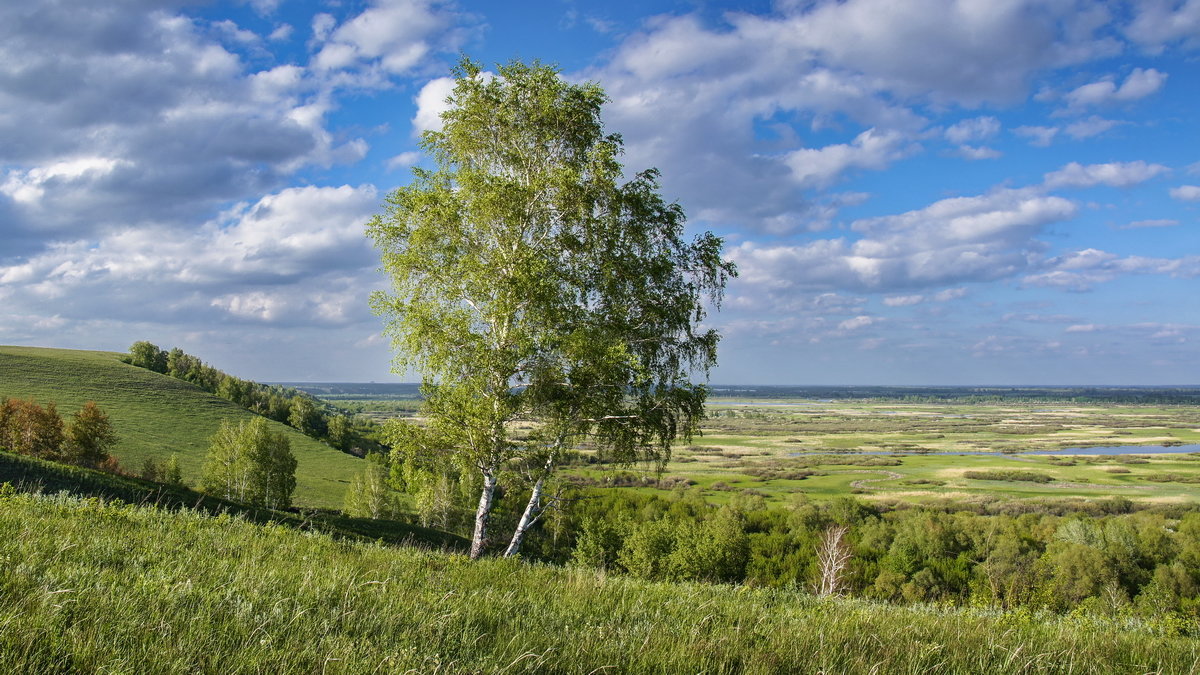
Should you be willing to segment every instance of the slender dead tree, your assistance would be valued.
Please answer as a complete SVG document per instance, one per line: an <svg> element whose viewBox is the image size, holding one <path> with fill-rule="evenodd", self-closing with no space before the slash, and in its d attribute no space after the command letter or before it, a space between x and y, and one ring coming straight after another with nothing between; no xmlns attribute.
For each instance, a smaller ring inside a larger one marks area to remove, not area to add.
<svg viewBox="0 0 1200 675"><path fill-rule="evenodd" d="M816 585L816 593L823 597L840 595L844 588L844 575L852 556L850 548L844 539L849 529L845 526L832 526L827 528L817 547L819 578Z"/></svg>

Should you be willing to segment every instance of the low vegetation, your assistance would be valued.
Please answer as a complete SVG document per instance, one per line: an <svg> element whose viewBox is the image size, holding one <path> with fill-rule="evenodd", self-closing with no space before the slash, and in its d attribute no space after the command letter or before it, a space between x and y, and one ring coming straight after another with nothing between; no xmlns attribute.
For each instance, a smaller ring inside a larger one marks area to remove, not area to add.
<svg viewBox="0 0 1200 675"><path fill-rule="evenodd" d="M1047 474L1031 471L1009 470L989 470L987 471L967 471L962 474L964 478L976 480L1007 481L1042 483L1048 483L1053 482L1054 478Z"/></svg>
<svg viewBox="0 0 1200 675"><path fill-rule="evenodd" d="M0 585L0 651L10 672L221 672L225 673L500 672L697 672L720 673L834 672L1008 673L1017 672L1192 672L1200 665L1200 642L1181 636L1172 621L1120 616L1057 616L1024 610L956 609L927 604L907 608L857 600L817 598L800 589L657 582L607 576L588 569L538 566L497 559L469 562L465 556L342 542L277 526L260 526L229 517L215 519L188 511L174 512L64 497L35 497L8 493L0 497L0 557L13 562Z"/></svg>

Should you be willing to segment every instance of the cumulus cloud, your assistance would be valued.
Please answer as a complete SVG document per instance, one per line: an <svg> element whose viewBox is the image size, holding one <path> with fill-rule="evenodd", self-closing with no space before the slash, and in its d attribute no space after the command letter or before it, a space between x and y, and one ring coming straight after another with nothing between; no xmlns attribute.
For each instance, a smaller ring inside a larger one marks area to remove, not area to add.
<svg viewBox="0 0 1200 675"><path fill-rule="evenodd" d="M1169 193L1172 198L1182 201L1200 201L1200 186L1192 185L1182 185L1170 189Z"/></svg>
<svg viewBox="0 0 1200 675"><path fill-rule="evenodd" d="M1044 178L1044 186L1053 189L1068 187L1075 188L1085 188L1100 185L1124 188L1139 184L1170 171L1168 167L1139 160L1131 162L1119 162L1085 165L1073 161L1057 171L1046 174Z"/></svg>
<svg viewBox="0 0 1200 675"><path fill-rule="evenodd" d="M229 201L254 197L277 187L299 166L358 160L366 151L366 142L355 137L339 142L326 127L327 104L315 99L317 92L301 67L285 65L259 70L220 42L255 43L258 37L225 20L206 30L206 24L144 3L41 3L31 12L21 3L0 5L0 120L0 186L0 213L5 219L8 255L34 254L48 241L96 236L116 228L142 224L193 225L211 217L213 209Z"/></svg>
<svg viewBox="0 0 1200 675"><path fill-rule="evenodd" d="M989 116L983 116L959 121L945 130L945 136L949 141L959 144L982 141L990 138L999 133L1001 126L997 118Z"/></svg>
<svg viewBox="0 0 1200 675"><path fill-rule="evenodd" d="M834 144L818 148L805 148L788 153L783 162L791 169L794 180L799 187L826 187L851 168L881 169L912 152L912 146L899 132L880 132L873 128L859 134L848 144Z"/></svg>
<svg viewBox="0 0 1200 675"><path fill-rule="evenodd" d="M424 84L415 98L417 110L412 121L413 135L418 136L425 131L432 130L436 131L442 128L441 114L449 109L448 99L454 89L454 79L449 77L439 77L431 80Z"/></svg>
<svg viewBox="0 0 1200 675"><path fill-rule="evenodd" d="M1091 117L1068 124L1064 129L1065 133L1074 139L1079 140L1100 135L1121 124L1120 121L1102 118L1097 116L1091 116Z"/></svg>
<svg viewBox="0 0 1200 675"><path fill-rule="evenodd" d="M268 322L335 323L364 318L365 306L363 277L378 263L363 234L363 224L377 207L378 195L374 187L290 188L249 203L239 204L193 232L155 226L117 230L96 240L61 242L26 260L0 267L0 290L7 291L10 305L36 307L50 299L61 314L77 320L125 318L172 320L187 324L229 317ZM359 310L346 309L353 300Z"/></svg>
<svg viewBox="0 0 1200 675"><path fill-rule="evenodd" d="M1012 131L1019 136L1029 139L1030 144L1035 146L1042 147L1049 146L1060 130L1058 127L1036 126L1019 126Z"/></svg>
<svg viewBox="0 0 1200 675"><path fill-rule="evenodd" d="M1194 47L1200 40L1200 0L1143 0L1133 5L1136 14L1126 30L1127 35L1134 40L1150 48L1159 49L1165 44L1181 39Z"/></svg>
<svg viewBox="0 0 1200 675"><path fill-rule="evenodd" d="M443 3L432 0L374 0L360 13L335 27L327 19L314 26L314 38L321 44L311 63L318 71L360 71L369 81L380 72L392 75L412 72L434 51L453 51L461 36L454 29L458 17Z"/></svg>
<svg viewBox="0 0 1200 675"><path fill-rule="evenodd" d="M1028 286L1055 287L1073 291L1089 291L1096 285L1130 274L1156 274L1179 278L1193 278L1200 275L1200 256L1193 255L1176 258L1159 258L1139 256L1122 256L1109 252L1091 248L1070 252L1047 261L1043 267L1044 271L1024 277L1021 281Z"/></svg>
<svg viewBox="0 0 1200 675"><path fill-rule="evenodd" d="M1066 199L1025 190L999 190L982 196L945 199L924 208L897 215L855 221L851 227L863 236L853 242L844 237L791 245L763 245L745 242L729 251L742 273L738 283L798 292L833 288L860 291L883 291L1005 278L1026 270L1040 245L1031 238L1042 226L1074 217L1076 206Z"/></svg>
<svg viewBox="0 0 1200 675"><path fill-rule="evenodd" d="M928 121L916 110L923 104L972 107L991 102L1013 102L1024 96L1034 75L1045 70L1117 52L1120 43L1098 32L1109 17L1103 8L1024 1L986 4L942 0L903 6L884 0L850 0L846 2L783 3L772 14L727 13L719 23L707 23L697 14L654 18L615 48L608 63L579 75L602 82L613 99L608 109L609 125L627 140L627 166L662 168L666 190L690 207L699 219L775 233L820 229L829 219L815 214L811 190L834 184L846 170L881 170L921 149L917 142ZM988 115L960 120L947 131L960 156L974 159L995 158L999 152L980 143L998 131L998 120ZM820 144L803 144L806 127L814 130L847 129L841 139ZM768 143L755 131L765 126L784 130Z"/></svg>
<svg viewBox="0 0 1200 675"><path fill-rule="evenodd" d="M420 159L420 153L413 151L407 151L391 157L387 162L387 167L392 170L409 167L415 165Z"/></svg>
<svg viewBox="0 0 1200 675"><path fill-rule="evenodd" d="M1132 101L1144 98L1159 91L1166 82L1168 75L1152 68L1148 69L1135 68L1119 87L1111 78L1080 86L1065 95L1064 99L1070 107L1074 108Z"/></svg>

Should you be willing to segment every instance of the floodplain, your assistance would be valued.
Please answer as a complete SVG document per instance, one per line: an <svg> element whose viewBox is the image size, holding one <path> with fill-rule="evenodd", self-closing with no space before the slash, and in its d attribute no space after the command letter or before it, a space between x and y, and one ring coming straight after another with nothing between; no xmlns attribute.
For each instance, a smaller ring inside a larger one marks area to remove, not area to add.
<svg viewBox="0 0 1200 675"><path fill-rule="evenodd" d="M866 499L912 501L993 497L1123 497L1136 501L1165 502L1200 499L1200 407L1190 405L1155 405L1024 402L978 403L909 403L885 401L711 398L703 434L676 448L664 472L663 486L697 485L711 501L723 501L731 494L751 490L770 501L786 500L799 493L817 499L852 493Z"/></svg>

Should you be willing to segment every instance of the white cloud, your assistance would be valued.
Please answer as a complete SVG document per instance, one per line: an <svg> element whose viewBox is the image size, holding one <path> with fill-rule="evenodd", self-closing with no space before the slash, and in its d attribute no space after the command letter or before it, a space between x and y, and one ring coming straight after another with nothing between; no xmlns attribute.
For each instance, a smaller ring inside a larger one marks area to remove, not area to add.
<svg viewBox="0 0 1200 675"><path fill-rule="evenodd" d="M1178 220L1170 219L1148 219L1144 220L1133 221L1119 228L1120 229L1133 229L1148 228L1171 227L1181 224Z"/></svg>
<svg viewBox="0 0 1200 675"><path fill-rule="evenodd" d="M967 295L967 288L959 288L947 289L938 292L933 296L935 301L940 302L946 302L964 297Z"/></svg>
<svg viewBox="0 0 1200 675"><path fill-rule="evenodd" d="M883 302L886 306L895 307L910 306L920 304L926 300L924 295L917 294L915 295L889 296L884 298Z"/></svg>
<svg viewBox="0 0 1200 675"><path fill-rule="evenodd" d="M1200 256L1193 255L1176 258L1155 258L1139 256L1122 257L1113 253L1091 248L1070 252L1047 261L1043 266L1045 271L1027 276L1021 281L1028 286L1056 287L1074 291L1086 291L1098 284L1108 282L1127 274L1151 274L1164 275L1176 278L1193 278L1200 275Z"/></svg>
<svg viewBox="0 0 1200 675"><path fill-rule="evenodd" d="M847 171L854 168L881 169L912 152L914 147L899 132L881 132L872 128L859 134L849 144L835 144L817 148L805 148L788 153L784 160L797 184L802 187L826 187Z"/></svg>
<svg viewBox="0 0 1200 675"><path fill-rule="evenodd" d="M15 265L0 266L0 288L10 292L9 303L36 306L46 298L55 298L55 308L74 319L137 317L141 320L168 317L186 324L214 319L208 308L219 308L234 317L271 321L334 323L349 321L352 314L344 309L351 294L360 301L358 319L365 314L364 276L378 264L364 236L363 224L377 208L378 194L372 186L333 188L293 187L264 197L252 204L241 203L196 231L187 232L160 227L144 227L119 230L98 239L60 243Z"/></svg>
<svg viewBox="0 0 1200 675"><path fill-rule="evenodd" d="M1171 170L1167 167L1159 164L1152 164L1140 160L1131 162L1119 162L1085 165L1073 161L1059 170L1045 175L1044 180L1045 186L1051 189L1067 187L1084 188L1099 185L1124 188L1139 184Z"/></svg>
<svg viewBox="0 0 1200 675"><path fill-rule="evenodd" d="M1004 155L1001 152L989 147L978 147L967 145L958 146L957 154L965 159L974 160L995 159Z"/></svg>
<svg viewBox="0 0 1200 675"><path fill-rule="evenodd" d="M1194 47L1200 39L1200 0L1141 0L1131 5L1135 11L1135 17L1125 32L1134 40L1152 48L1160 48L1166 43L1181 39Z"/></svg>
<svg viewBox="0 0 1200 675"><path fill-rule="evenodd" d="M730 250L730 257L738 263L741 277L735 282L781 294L826 288L836 288L861 291L883 291L1004 278L1027 270L1040 247L1031 237L1044 225L1072 218L1077 209L1071 201L1026 190L998 190L983 196L945 199L924 208L898 215L856 221L850 227L864 236L854 242L842 237L792 245L762 245L747 241Z"/></svg>
<svg viewBox="0 0 1200 675"><path fill-rule="evenodd" d="M842 321L838 325L838 330L846 332L855 331L872 325L879 322L881 319L865 315L861 315Z"/></svg>
<svg viewBox="0 0 1200 675"><path fill-rule="evenodd" d="M412 121L414 136L419 136L421 132L432 130L436 131L442 128L441 114L449 109L450 105L447 101L454 89L454 79L449 77L441 77L430 80L422 86L414 100L418 109Z"/></svg>
<svg viewBox="0 0 1200 675"><path fill-rule="evenodd" d="M1076 108L1137 100L1158 92L1166 82L1168 75L1152 68L1148 69L1135 68L1119 87L1111 80L1104 80L1083 85L1066 94L1064 98L1070 107Z"/></svg>
<svg viewBox="0 0 1200 675"><path fill-rule="evenodd" d="M1091 117L1068 124L1064 130L1066 134L1077 140L1094 137L1099 135L1121 124L1121 122L1114 120L1106 119L1096 116Z"/></svg>
<svg viewBox="0 0 1200 675"><path fill-rule="evenodd" d="M1192 185L1181 185L1181 186L1170 188L1169 193L1172 198L1182 201L1200 201L1200 186Z"/></svg>
<svg viewBox="0 0 1200 675"><path fill-rule="evenodd" d="M339 139L325 127L329 101L321 101L317 85L303 68L287 64L259 70L232 49L261 50L258 38L229 21L210 23L137 3L44 3L36 12L24 11L25 4L0 5L0 147L0 185L0 216L5 224L9 256L36 254L52 239L70 241L140 224L189 228L205 221L220 204L259 196L282 185L286 177L301 167L357 160L366 153L366 141L356 138Z"/></svg>
<svg viewBox="0 0 1200 675"><path fill-rule="evenodd" d="M985 140L994 136L1000 131L1001 125L997 118L988 115L959 121L945 130L945 137L950 141L957 144L965 144Z"/></svg>
<svg viewBox="0 0 1200 675"><path fill-rule="evenodd" d="M1013 132L1018 135L1030 139L1030 144L1035 146L1042 147L1049 146L1059 131L1058 127L1034 126L1021 126L1014 129Z"/></svg>
<svg viewBox="0 0 1200 675"><path fill-rule="evenodd" d="M714 25L695 15L655 17L617 46L607 64L578 75L601 82L613 99L605 114L611 128L626 138L626 165L634 169L655 165L663 170L665 191L688 206L693 219L779 234L825 227L831 219L816 206L811 191L835 183L844 170L880 170L921 149L917 144L929 122L917 110L934 112L995 102L1010 103L1026 96L1032 78L1045 70L1117 52L1120 43L1099 34L1109 16L1103 8L1020 0L1002 3L976 3L947 0L902 5L886 0L849 0L845 2L783 3L772 14L727 13ZM974 159L996 157L997 151L979 142L998 132L998 119L981 115L952 124L951 136L964 139L959 155ZM805 148L802 141L807 129L842 135ZM767 143L757 131L769 126L778 136Z"/></svg>
<svg viewBox="0 0 1200 675"><path fill-rule="evenodd" d="M456 16L434 0L374 0L365 10L334 28L324 19L319 27L314 24L315 38L324 43L313 59L313 66L319 70L327 71L376 66L390 74L410 73L433 51L452 49L456 41L440 44L451 32Z"/></svg>
<svg viewBox="0 0 1200 675"><path fill-rule="evenodd" d="M407 151L394 156L387 161L387 167L392 170L409 167L414 165L420 160L421 156L419 152L411 151Z"/></svg>

